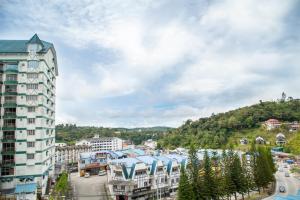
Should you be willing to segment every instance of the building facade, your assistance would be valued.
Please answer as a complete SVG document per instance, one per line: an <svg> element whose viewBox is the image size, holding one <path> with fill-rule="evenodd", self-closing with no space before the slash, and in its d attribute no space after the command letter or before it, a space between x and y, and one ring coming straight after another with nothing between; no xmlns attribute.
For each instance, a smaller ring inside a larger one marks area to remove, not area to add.
<svg viewBox="0 0 300 200"><path fill-rule="evenodd" d="M128 158L112 160L109 162L108 181L110 193L114 196L114 199L125 199L129 200L134 199L159 199L165 197L174 197L178 188L180 175L180 167L186 167L187 157L182 155L166 154L168 155L152 156L139 156L135 158Z"/></svg>
<svg viewBox="0 0 300 200"><path fill-rule="evenodd" d="M121 150L123 146L122 143L122 139L115 137L95 137L89 140L89 141L92 148L92 151L110 150L114 151L119 150Z"/></svg>
<svg viewBox="0 0 300 200"><path fill-rule="evenodd" d="M24 188L31 190L26 192L27 195L38 194L45 195L50 176L54 173L55 137L55 99L56 77L58 74L56 53L53 44L40 40L36 34L29 40L0 40L0 112L1 116L0 123L0 164L0 182L0 190L2 195L12 195L17 194Z"/></svg>
<svg viewBox="0 0 300 200"><path fill-rule="evenodd" d="M91 152L91 148L90 146L82 145L81 146L77 145L78 146L56 146L55 151L55 163L58 164L62 165L67 164L75 164L77 165L79 158L80 153L87 152Z"/></svg>

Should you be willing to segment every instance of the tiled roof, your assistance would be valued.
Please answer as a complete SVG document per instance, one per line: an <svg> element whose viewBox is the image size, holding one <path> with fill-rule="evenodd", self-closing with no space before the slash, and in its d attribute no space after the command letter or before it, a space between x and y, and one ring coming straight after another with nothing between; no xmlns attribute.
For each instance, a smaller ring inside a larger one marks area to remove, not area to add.
<svg viewBox="0 0 300 200"><path fill-rule="evenodd" d="M54 48L53 44L42 40L35 34L31 39L27 40L0 40L0 53L27 53L27 44L31 43L32 44L38 44L42 45L42 50L39 52L47 52L50 48Z"/></svg>

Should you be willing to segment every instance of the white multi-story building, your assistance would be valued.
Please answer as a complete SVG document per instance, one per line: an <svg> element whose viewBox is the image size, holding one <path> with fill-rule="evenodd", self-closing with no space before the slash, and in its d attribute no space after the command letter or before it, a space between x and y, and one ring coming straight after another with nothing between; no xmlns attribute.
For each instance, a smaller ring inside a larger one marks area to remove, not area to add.
<svg viewBox="0 0 300 200"><path fill-rule="evenodd" d="M168 154L169 155L155 156L139 156L135 158L127 158L111 160L109 162L108 173L108 184L110 192L115 199L159 199L170 196L174 198L179 184L180 172L180 167L186 167L187 161L187 156Z"/></svg>
<svg viewBox="0 0 300 200"><path fill-rule="evenodd" d="M122 141L122 139L115 137L97 137L97 136L95 137L90 139L89 141L92 148L92 151L110 150L114 151L117 150L121 150L123 146Z"/></svg>
<svg viewBox="0 0 300 200"><path fill-rule="evenodd" d="M37 194L44 195L49 184L49 178L54 173L55 137L55 81L58 74L56 53L53 44L41 40L36 34L29 40L0 40L0 116L0 153L0 194L8 196L11 195L15 198L34 199Z"/></svg>
<svg viewBox="0 0 300 200"><path fill-rule="evenodd" d="M91 152L91 148L90 146L82 145L81 146L77 145L78 146L56 146L55 157L56 164L60 165L65 164L77 164L79 159L79 154L85 152Z"/></svg>

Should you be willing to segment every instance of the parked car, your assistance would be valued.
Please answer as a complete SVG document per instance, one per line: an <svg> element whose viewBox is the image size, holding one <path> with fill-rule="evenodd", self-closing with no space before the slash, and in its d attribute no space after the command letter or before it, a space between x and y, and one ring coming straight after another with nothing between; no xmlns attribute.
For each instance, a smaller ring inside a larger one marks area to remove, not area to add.
<svg viewBox="0 0 300 200"><path fill-rule="evenodd" d="M288 165L286 164L284 164L284 168L288 168Z"/></svg>
<svg viewBox="0 0 300 200"><path fill-rule="evenodd" d="M105 170L100 170L98 174L99 176L103 176L107 174Z"/></svg>
<svg viewBox="0 0 300 200"><path fill-rule="evenodd" d="M86 178L90 177L90 175L87 171L84 176Z"/></svg>
<svg viewBox="0 0 300 200"><path fill-rule="evenodd" d="M286 192L284 191L286 191L284 186L279 186L279 192L284 193Z"/></svg>
<svg viewBox="0 0 300 200"><path fill-rule="evenodd" d="M281 166L278 170L279 172L283 172L283 168Z"/></svg>
<svg viewBox="0 0 300 200"><path fill-rule="evenodd" d="M285 174L285 177L289 177L290 175L287 171Z"/></svg>

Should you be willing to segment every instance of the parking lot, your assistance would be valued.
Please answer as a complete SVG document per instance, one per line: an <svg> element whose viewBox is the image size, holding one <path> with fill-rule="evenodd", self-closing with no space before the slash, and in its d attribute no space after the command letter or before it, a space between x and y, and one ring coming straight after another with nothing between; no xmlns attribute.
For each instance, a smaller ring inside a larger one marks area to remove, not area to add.
<svg viewBox="0 0 300 200"><path fill-rule="evenodd" d="M107 182L107 176L96 176L98 175L91 176L87 178L83 177L79 177L78 173L71 173L71 184L73 189L74 199L79 200L107 200L105 189L105 185Z"/></svg>

